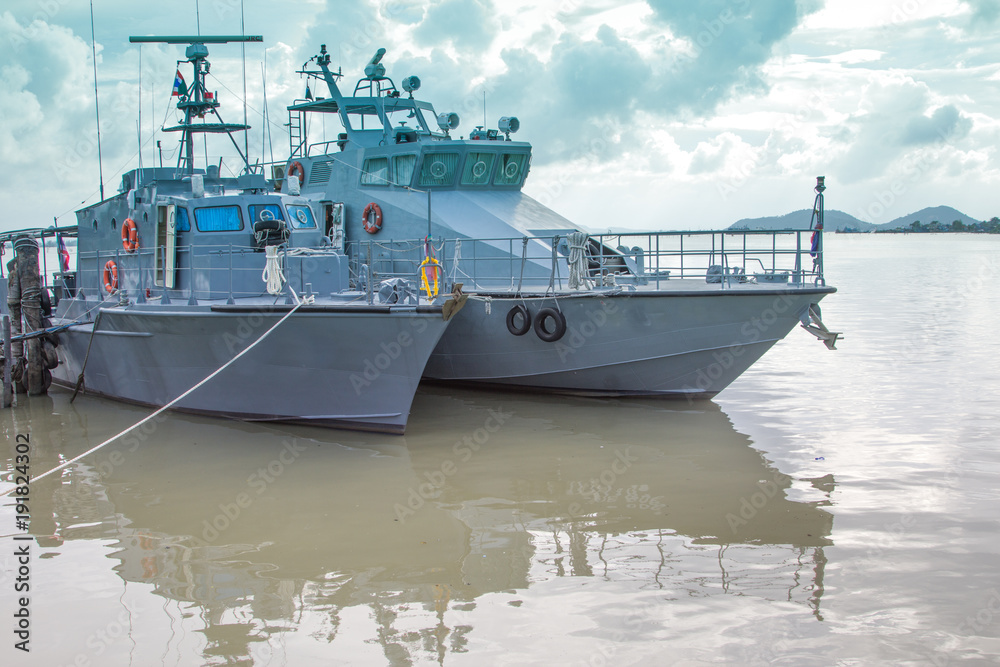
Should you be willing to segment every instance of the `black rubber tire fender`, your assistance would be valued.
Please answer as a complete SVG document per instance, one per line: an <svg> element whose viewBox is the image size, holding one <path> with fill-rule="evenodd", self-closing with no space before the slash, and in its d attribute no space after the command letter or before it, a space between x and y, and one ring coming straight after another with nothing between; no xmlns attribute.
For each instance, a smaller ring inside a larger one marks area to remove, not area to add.
<svg viewBox="0 0 1000 667"><path fill-rule="evenodd" d="M532 323L532 318L527 308L522 304L517 304L511 308L506 317L506 325L510 333L516 336L521 336L531 329ZM522 325L519 327L515 325L515 320L518 314L522 316Z"/></svg>
<svg viewBox="0 0 1000 667"><path fill-rule="evenodd" d="M538 311L534 320L534 329L536 334L542 341L549 342L554 342L560 340L565 334L567 329L567 325L565 317L558 309L547 307ZM546 321L550 318L555 322L555 329L550 332L546 327Z"/></svg>

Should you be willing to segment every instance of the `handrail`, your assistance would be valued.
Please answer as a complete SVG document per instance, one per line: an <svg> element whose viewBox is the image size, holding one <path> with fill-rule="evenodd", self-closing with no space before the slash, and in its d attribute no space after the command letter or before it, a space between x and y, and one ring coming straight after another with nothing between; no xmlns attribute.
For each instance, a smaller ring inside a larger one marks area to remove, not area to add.
<svg viewBox="0 0 1000 667"><path fill-rule="evenodd" d="M825 285L822 269L822 249L810 258L811 238L802 239L804 234L822 233L805 229L779 230L721 230L611 233L589 235L587 255L589 274L599 287L614 285L653 286L661 288L664 281L700 279L726 289L740 283L761 283L800 286L810 283ZM435 251L449 280L468 283L468 288L516 291L522 271L524 284L556 286L568 268L566 237L525 236L475 239L447 239L435 241ZM374 281L407 275L416 270L423 258L422 246L416 241L380 241L367 239L348 243L346 250L355 273L360 259L369 266ZM806 262L804 256L815 261Z"/></svg>

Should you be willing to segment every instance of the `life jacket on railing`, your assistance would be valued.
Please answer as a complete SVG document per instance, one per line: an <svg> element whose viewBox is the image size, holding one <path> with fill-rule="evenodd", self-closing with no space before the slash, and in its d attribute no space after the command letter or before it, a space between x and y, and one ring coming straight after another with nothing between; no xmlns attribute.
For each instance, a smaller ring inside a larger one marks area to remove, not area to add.
<svg viewBox="0 0 1000 667"><path fill-rule="evenodd" d="M425 257L420 266L420 279L422 288L426 294L428 299L433 299L439 294L439 278L441 270L440 262L434 256L434 249L431 240L431 236L426 236L424 245Z"/></svg>

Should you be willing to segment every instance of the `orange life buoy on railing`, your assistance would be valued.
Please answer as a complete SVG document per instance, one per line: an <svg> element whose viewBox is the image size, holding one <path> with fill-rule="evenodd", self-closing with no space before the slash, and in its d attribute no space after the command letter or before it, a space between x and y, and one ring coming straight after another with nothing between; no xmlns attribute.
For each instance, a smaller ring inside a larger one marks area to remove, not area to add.
<svg viewBox="0 0 1000 667"><path fill-rule="evenodd" d="M292 161L289 166L285 176L289 178L297 174L300 182L300 186L304 184L305 174L304 168L301 162L297 161Z"/></svg>
<svg viewBox="0 0 1000 667"><path fill-rule="evenodd" d="M381 229L382 223L382 211L378 204L371 202L365 207L363 216L363 224L365 231L371 234L375 234Z"/></svg>
<svg viewBox="0 0 1000 667"><path fill-rule="evenodd" d="M127 218L123 223L121 228L122 244L126 252L133 252L139 247L137 225L133 219Z"/></svg>
<svg viewBox="0 0 1000 667"><path fill-rule="evenodd" d="M105 264L104 271L104 285L105 289L108 293L112 293L118 289L118 271L117 266L114 260L110 260Z"/></svg>

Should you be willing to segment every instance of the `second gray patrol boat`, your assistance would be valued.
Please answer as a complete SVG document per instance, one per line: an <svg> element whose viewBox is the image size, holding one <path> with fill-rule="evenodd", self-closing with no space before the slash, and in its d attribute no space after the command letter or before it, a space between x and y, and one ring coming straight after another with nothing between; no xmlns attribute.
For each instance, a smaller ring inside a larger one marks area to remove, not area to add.
<svg viewBox="0 0 1000 667"><path fill-rule="evenodd" d="M522 192L531 161L531 144L510 139L521 125L516 117L501 117L497 129L474 128L465 139L451 136L460 121L456 113L437 113L430 103L413 98L421 83L414 75L402 80L402 93L385 73L381 48L367 65L351 96L342 94L325 45L298 72L307 78L306 97L289 106L290 160L272 167L275 181L294 176L304 196L321 206L328 237L344 238L357 278L385 287L400 276L420 271L423 292L430 297L455 290L460 282L472 300L455 318L431 356L424 377L435 380L588 395L641 395L709 397L722 390L799 323L832 348L839 336L822 325L818 301L836 290L824 281L822 240L823 178L818 179L811 228L778 232L675 232L592 235ZM335 140L309 141L309 120L316 114L337 119L342 130ZM423 236L422 244L401 240Z"/></svg>

